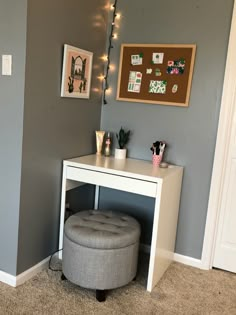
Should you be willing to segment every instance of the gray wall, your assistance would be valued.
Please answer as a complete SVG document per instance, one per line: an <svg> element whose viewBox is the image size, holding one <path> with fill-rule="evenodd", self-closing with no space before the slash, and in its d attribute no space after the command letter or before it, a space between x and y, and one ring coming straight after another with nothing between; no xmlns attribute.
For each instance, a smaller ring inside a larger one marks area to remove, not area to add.
<svg viewBox="0 0 236 315"><path fill-rule="evenodd" d="M24 89L25 57L26 33L27 0L23 0L19 1L15 0L0 0L0 56L4 54L12 54L13 62L13 75L9 77L0 75L0 172L1 176L0 193L0 270L16 275L16 267L18 234L19 212L20 189L21 161L23 125ZM0 61L0 72L2 70Z"/></svg>
<svg viewBox="0 0 236 315"><path fill-rule="evenodd" d="M28 1L27 46L26 73L23 146L20 215L18 258L17 274L21 272L45 258L57 249L58 243L59 213L62 160L68 158L94 152L94 130L99 129L101 111L101 84L97 78L102 70L102 64L99 58L104 54L107 13L104 8L107 1L103 0L92 1L64 0L51 0L35 1ZM60 90L63 48L64 43L92 51L94 55L92 81L92 92L89 100L65 98L60 98ZM100 92L95 92L96 87Z"/></svg>
<svg viewBox="0 0 236 315"><path fill-rule="evenodd" d="M103 106L102 112L101 129L113 131L118 131L121 126L131 129L132 137L128 147L130 157L151 160L150 146L155 140L164 139L168 144L166 159L171 162L185 167L177 235L176 248L177 253L197 258L201 256L213 160L221 97L226 56L233 4L233 0L224 1L218 0L183 0L177 1L169 0L163 1L119 0L118 7L122 14L121 24L118 31L119 35L112 51L111 60L118 68L120 43L164 43L185 44L197 43L197 49L190 101L190 106L186 108L116 101L115 97L117 81L117 71L110 75L109 81L114 92L107 97L108 105ZM150 236L152 212L152 205L148 199L140 203L135 195L126 195L128 208L133 202L134 206L131 211L135 213L135 205L138 205L138 218L142 210L143 221L150 224L148 228L144 227L143 234L148 235L149 241L144 236L143 240L150 243ZM120 194L112 191L103 190L100 205L104 207L126 207L125 202L120 200L124 199ZM109 200L105 200L109 195Z"/></svg>

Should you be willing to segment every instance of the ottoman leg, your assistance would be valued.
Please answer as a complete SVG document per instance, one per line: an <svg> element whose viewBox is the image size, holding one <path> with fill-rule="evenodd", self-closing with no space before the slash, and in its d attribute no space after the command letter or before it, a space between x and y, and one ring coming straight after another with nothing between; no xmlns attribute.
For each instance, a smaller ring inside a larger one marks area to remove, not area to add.
<svg viewBox="0 0 236 315"><path fill-rule="evenodd" d="M106 298L105 294L105 290L96 290L96 297L97 301L102 302L104 302Z"/></svg>
<svg viewBox="0 0 236 315"><path fill-rule="evenodd" d="M63 273L61 275L61 280L67 280L67 279Z"/></svg>

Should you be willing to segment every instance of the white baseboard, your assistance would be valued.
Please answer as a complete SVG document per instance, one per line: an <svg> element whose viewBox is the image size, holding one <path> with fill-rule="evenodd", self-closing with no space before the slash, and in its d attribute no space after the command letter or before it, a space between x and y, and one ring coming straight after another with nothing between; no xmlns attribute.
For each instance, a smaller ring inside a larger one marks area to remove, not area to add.
<svg viewBox="0 0 236 315"><path fill-rule="evenodd" d="M2 282L11 286L16 287L16 276L14 276L2 271L0 271L0 282Z"/></svg>
<svg viewBox="0 0 236 315"><path fill-rule="evenodd" d="M2 271L0 271L0 282L2 282L11 286L16 287L22 284L34 276L39 272L47 268L48 268L48 263L51 256L48 257L34 266L22 273L16 276L11 275Z"/></svg>
<svg viewBox="0 0 236 315"><path fill-rule="evenodd" d="M2 271L0 271L0 282L2 282L11 286L16 287L22 284L34 276L39 272L47 268L48 268L48 263L50 259L51 255L39 263L22 273L17 276L13 276L9 274ZM175 253L174 256L174 261L187 265L201 269L206 269L203 265L201 260L186 256ZM140 251L144 252L145 253L150 254L150 246L145 244L140 244Z"/></svg>
<svg viewBox="0 0 236 315"><path fill-rule="evenodd" d="M176 253L174 253L174 261L177 262L194 267L201 269L204 269L202 265L202 261L198 259L193 258L188 256L181 255Z"/></svg>
<svg viewBox="0 0 236 315"><path fill-rule="evenodd" d="M202 260L197 259L187 256L182 255L175 253L174 254L174 258L173 258L175 262L177 262L194 267L201 269L208 269L203 265ZM140 251L145 253L150 254L150 249L151 249L150 245L142 244L140 244Z"/></svg>

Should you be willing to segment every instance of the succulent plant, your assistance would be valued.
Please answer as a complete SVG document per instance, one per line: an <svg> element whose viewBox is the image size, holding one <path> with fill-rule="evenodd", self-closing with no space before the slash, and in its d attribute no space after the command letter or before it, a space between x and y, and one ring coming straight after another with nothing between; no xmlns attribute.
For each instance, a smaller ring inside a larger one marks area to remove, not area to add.
<svg viewBox="0 0 236 315"><path fill-rule="evenodd" d="M130 134L130 130L126 131L121 127L119 133L116 133L116 135L119 145L120 149L124 149L129 140Z"/></svg>
<svg viewBox="0 0 236 315"><path fill-rule="evenodd" d="M69 78L68 85L68 89L69 93L72 93L74 90L74 79L73 78L69 76L68 80Z"/></svg>

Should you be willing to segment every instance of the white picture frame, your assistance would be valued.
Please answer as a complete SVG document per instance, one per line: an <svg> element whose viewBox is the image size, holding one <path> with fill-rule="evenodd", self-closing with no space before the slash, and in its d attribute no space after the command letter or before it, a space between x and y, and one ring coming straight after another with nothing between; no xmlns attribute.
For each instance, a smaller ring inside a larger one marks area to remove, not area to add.
<svg viewBox="0 0 236 315"><path fill-rule="evenodd" d="M93 53L76 47L65 44L64 46L63 65L62 69L61 92L61 97L79 98L86 99L90 97L91 78L92 72L92 67Z"/></svg>

